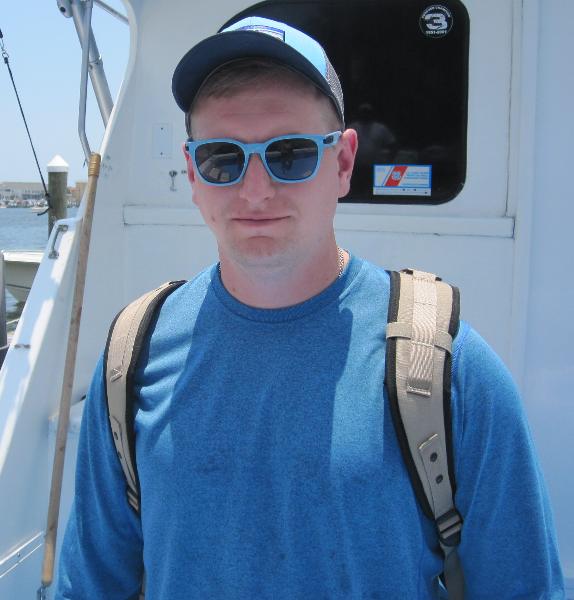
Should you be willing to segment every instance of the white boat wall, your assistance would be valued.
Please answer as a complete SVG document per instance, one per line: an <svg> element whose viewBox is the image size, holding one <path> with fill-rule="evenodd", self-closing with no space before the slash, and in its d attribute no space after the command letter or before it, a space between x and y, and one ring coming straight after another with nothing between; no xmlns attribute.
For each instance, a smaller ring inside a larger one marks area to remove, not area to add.
<svg viewBox="0 0 574 600"><path fill-rule="evenodd" d="M468 63L468 108L465 187L450 201L439 204L340 203L336 219L338 242L356 254L391 269L413 266L438 273L461 288L462 317L472 323L508 364L522 392L553 505L562 563L567 580L568 598L574 598L574 478L569 449L574 426L574 404L572 400L574 320L569 316L574 303L574 258L569 227L574 220L570 159L574 134L574 71L570 63L574 53L574 3L570 0L464 0L470 23ZM60 542L71 500L77 433L84 397L111 320L122 306L165 280L189 278L216 259L216 244L192 201L181 148L185 135L183 116L171 97L171 77L175 64L188 48L251 5L244 0L194 1L123 0L130 25L131 47L127 71L104 137L72 398L74 403L58 537ZM60 400L80 225L85 209L85 198L76 218L58 222L47 245L59 255L45 253L0 375L0 599L33 598L39 586L54 442L53 424ZM329 21L332 3L316 1L308 3L323 20ZM264 2L258 5L273 5L287 19L290 3ZM435 3L416 1L423 9Z"/></svg>
<svg viewBox="0 0 574 600"><path fill-rule="evenodd" d="M3 251L4 261L4 279L6 288L18 302L25 302L31 287L43 254L42 252L30 251L22 250L24 251Z"/></svg>

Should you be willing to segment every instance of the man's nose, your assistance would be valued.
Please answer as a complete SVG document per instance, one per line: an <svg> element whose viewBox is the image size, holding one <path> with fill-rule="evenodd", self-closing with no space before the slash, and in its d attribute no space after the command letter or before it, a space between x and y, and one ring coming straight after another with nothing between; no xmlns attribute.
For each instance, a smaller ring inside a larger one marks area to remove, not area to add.
<svg viewBox="0 0 574 600"><path fill-rule="evenodd" d="M271 198L275 193L275 189L273 181L264 166L261 159L258 155L250 155L247 167L244 177L240 185L240 196L252 203L260 202Z"/></svg>

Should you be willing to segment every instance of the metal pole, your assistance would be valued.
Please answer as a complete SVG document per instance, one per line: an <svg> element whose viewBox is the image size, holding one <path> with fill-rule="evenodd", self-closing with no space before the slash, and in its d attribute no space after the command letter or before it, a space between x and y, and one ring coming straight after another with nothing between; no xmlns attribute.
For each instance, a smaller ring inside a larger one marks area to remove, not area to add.
<svg viewBox="0 0 574 600"><path fill-rule="evenodd" d="M7 352L7 347L8 343L7 338L6 308L6 306L4 272L4 255L0 250L0 369L2 365Z"/></svg>
<svg viewBox="0 0 574 600"><path fill-rule="evenodd" d="M88 171L88 180L86 194L86 202L80 235L72 309L61 396L52 475L42 571L42 582L37 594L37 598L45 598L47 588L52 584L55 559L57 532L61 493L72 391L85 283L93 214L96 191L101 159L99 154L95 153L91 155Z"/></svg>
<svg viewBox="0 0 574 600"><path fill-rule="evenodd" d="M83 37L81 38L82 54L81 72L80 95L78 127L78 131L87 162L90 160L91 152L85 129L87 98L87 87L88 65L90 38L92 37L91 24L92 6L93 8L92 0L85 0L86 8L84 12L83 25ZM104 120L107 126L107 116ZM75 15L73 20L77 21Z"/></svg>
<svg viewBox="0 0 574 600"><path fill-rule="evenodd" d="M95 4L125 24L129 24L127 17L111 7L101 0L94 0Z"/></svg>
<svg viewBox="0 0 574 600"><path fill-rule="evenodd" d="M113 108L113 102L103 67L103 62L96 43L91 26L91 15L92 5L91 1L81 0L73 0L70 5L72 15L79 39L83 49L87 48L88 55L89 73L94 91L102 118L105 127L107 124ZM86 18L86 12L89 12L89 18Z"/></svg>

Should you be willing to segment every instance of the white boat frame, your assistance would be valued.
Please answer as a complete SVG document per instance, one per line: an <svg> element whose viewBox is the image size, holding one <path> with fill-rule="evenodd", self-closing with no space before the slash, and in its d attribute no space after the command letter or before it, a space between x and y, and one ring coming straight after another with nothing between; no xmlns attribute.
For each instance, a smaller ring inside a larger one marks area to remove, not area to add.
<svg viewBox="0 0 574 600"><path fill-rule="evenodd" d="M574 304L573 257L568 227L574 216L569 165L574 128L571 100L574 95L574 78L569 57L574 56L574 5L568 0L465 0L471 22L467 180L464 189L454 200L441 206L340 205L335 221L339 244L390 269L411 266L436 272L461 288L463 317L472 322L506 361L521 389L553 504L569 598L574 598L574 520L572 516L574 477L568 454L574 422L572 395L574 322L568 313ZM179 147L184 135L182 115L169 96L171 71L180 54L250 3L243 0L227 0L220 2L173 0L166 11L165 3L142 0L124 0L131 33L131 51L126 76L109 121L102 147L103 161L95 212L77 364L72 397L74 403L61 516L65 520L72 496L72 474L82 401L113 315L128 301L165 280L189 277L216 258L216 245L191 199ZM47 244L59 254L55 259L45 253L0 377L0 598L29 597L37 590L54 439L50 424L57 413L78 241L77 231L84 211L81 206L77 217L59 222Z"/></svg>

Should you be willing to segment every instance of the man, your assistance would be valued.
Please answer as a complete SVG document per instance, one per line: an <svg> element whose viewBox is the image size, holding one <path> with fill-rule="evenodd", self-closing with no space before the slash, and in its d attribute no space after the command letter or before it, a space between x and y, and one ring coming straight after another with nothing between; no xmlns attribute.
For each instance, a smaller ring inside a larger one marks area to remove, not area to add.
<svg viewBox="0 0 574 600"><path fill-rule="evenodd" d="M434 524L421 513L402 459L383 387L389 274L338 247L332 227L337 201L348 192L357 145L356 132L344 129L342 93L318 43L284 24L252 17L197 45L179 63L172 82L176 101L185 112L189 138L184 150L194 201L217 239L220 262L170 294L154 319L135 374L137 463L141 492L141 515L135 514L125 498L125 483L109 430L102 362L98 366L86 403L79 453L75 502L62 550L58 598L136 599L145 568L147 599L436 599L443 565ZM464 519L460 554L469 598L563 598L563 587L548 500L518 395L507 370L475 331L463 322L454 343L452 366L452 421L457 487L456 504Z"/></svg>

